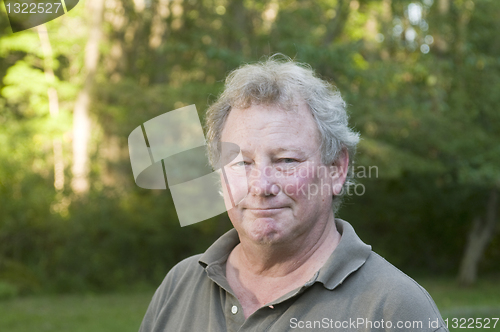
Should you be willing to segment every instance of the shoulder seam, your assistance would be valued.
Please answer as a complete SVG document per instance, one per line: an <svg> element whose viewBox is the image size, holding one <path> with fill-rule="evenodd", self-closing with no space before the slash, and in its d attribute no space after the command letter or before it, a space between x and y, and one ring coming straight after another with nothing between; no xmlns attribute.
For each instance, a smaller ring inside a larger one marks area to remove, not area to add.
<svg viewBox="0 0 500 332"><path fill-rule="evenodd" d="M427 300L427 301L431 306L433 311L436 316L441 318L442 321L442 315L438 312L436 312L437 306L432 299L432 298L428 292L412 278L388 261L380 255L372 250L372 253L386 262L394 269L400 274L412 281L417 287ZM440 328L443 327L441 324ZM440 330L438 329L439 330L435 330L434 332Z"/></svg>

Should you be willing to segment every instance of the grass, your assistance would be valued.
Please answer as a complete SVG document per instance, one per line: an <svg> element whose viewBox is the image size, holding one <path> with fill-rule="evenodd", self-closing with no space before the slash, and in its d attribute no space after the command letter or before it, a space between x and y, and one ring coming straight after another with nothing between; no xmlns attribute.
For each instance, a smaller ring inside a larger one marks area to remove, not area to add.
<svg viewBox="0 0 500 332"><path fill-rule="evenodd" d="M23 297L0 301L0 331L11 332L101 332L137 332L154 290L145 292L126 294L76 295ZM417 279L418 282L427 289L434 299L445 319L449 318L450 331L460 331L464 329L452 329L452 318L485 318L500 317L500 283L493 280L482 280L476 286L469 288L459 288L453 280L447 279ZM491 328L487 331L500 331L500 321L495 329Z"/></svg>
<svg viewBox="0 0 500 332"><path fill-rule="evenodd" d="M428 279L417 280L431 295L439 308L444 320L448 319L448 326L451 331L461 331L465 328L470 328L474 327L474 330L500 331L500 319L493 330L495 320L491 320L489 329L479 328L476 327L476 318L481 318L480 322L487 318L500 318L500 284L498 278L481 280L473 287L459 287L455 280L445 279L432 280Z"/></svg>
<svg viewBox="0 0 500 332"><path fill-rule="evenodd" d="M30 331L45 332L137 332L154 290L149 292L129 294L81 295L47 296L39 297L24 297L0 301L0 331L11 332L26 332Z"/></svg>

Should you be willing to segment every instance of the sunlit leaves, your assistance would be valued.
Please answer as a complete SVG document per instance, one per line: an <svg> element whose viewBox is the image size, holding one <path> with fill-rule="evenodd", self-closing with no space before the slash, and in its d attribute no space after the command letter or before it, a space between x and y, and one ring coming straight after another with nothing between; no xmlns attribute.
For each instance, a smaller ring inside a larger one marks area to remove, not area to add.
<svg viewBox="0 0 500 332"><path fill-rule="evenodd" d="M0 57L6 57L10 52L17 51L21 51L25 53L29 53L34 54L41 56L40 42L37 35L31 31L25 31L15 34L11 34L0 38Z"/></svg>
<svg viewBox="0 0 500 332"><path fill-rule="evenodd" d="M43 104L39 96L47 94L48 83L42 70L34 68L26 63L27 62L21 60L16 62L16 64L8 69L6 76L4 77L3 82L6 86L2 90L2 94L9 102L20 103L28 101L30 108L30 112L34 112L41 111Z"/></svg>

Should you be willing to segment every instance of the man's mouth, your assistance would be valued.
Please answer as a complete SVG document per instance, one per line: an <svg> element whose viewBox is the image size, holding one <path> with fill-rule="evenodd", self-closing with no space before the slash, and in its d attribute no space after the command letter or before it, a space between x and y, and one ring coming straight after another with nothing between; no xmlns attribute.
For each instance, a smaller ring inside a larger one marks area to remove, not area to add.
<svg viewBox="0 0 500 332"><path fill-rule="evenodd" d="M245 209L248 210L253 214L259 216L266 216L275 214L280 212L285 208L283 207L264 207L266 208L260 207L251 207Z"/></svg>

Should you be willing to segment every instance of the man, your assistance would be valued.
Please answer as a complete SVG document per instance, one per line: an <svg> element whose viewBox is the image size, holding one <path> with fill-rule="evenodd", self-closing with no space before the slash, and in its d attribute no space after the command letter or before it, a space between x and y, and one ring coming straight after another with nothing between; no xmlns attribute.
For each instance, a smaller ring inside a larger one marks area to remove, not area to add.
<svg viewBox="0 0 500 332"><path fill-rule="evenodd" d="M219 150L222 142L235 143L241 150L240 158L225 165L221 182L229 216L234 228L216 241L203 255L193 256L181 262L171 270L155 294L139 331L287 331L291 330L390 331L447 331L439 312L428 293L414 281L375 253L358 238L350 224L333 216L351 176L348 171L359 137L348 127L344 102L338 92L333 91L328 83L316 77L310 69L290 61L282 61L271 58L263 62L241 67L228 75L224 92L207 112L207 137L211 162L215 165L224 152Z"/></svg>

